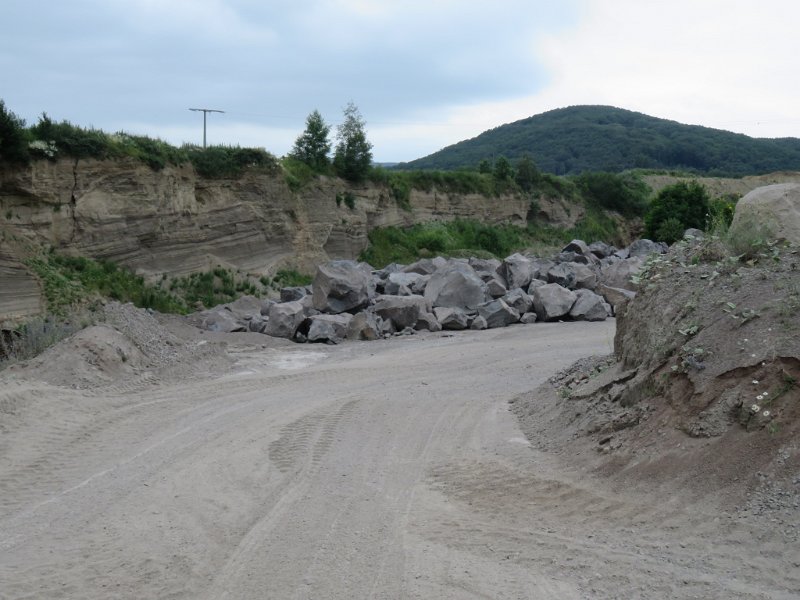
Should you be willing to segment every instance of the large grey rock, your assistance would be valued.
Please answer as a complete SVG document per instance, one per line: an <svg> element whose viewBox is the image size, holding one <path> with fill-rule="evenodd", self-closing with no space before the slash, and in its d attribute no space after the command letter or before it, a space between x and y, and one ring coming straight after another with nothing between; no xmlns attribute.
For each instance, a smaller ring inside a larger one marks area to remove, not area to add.
<svg viewBox="0 0 800 600"><path fill-rule="evenodd" d="M757 239L786 241L795 245L800 245L800 183L783 183L756 188L744 196L737 204L729 232L731 239L740 239L746 242Z"/></svg>
<svg viewBox="0 0 800 600"><path fill-rule="evenodd" d="M575 263L571 263L570 265L575 276L574 283L574 289L586 289L593 290L596 286L598 281L598 277L594 269L586 265Z"/></svg>
<svg viewBox="0 0 800 600"><path fill-rule="evenodd" d="M532 260L532 277L546 282L547 278L547 273L551 268L557 264L557 263L551 260L537 258Z"/></svg>
<svg viewBox="0 0 800 600"><path fill-rule="evenodd" d="M532 324L534 323L539 319L535 312L529 312L524 314L520 318L520 323L525 324Z"/></svg>
<svg viewBox="0 0 800 600"><path fill-rule="evenodd" d="M238 320L249 320L261 315L262 301L258 298L249 295L245 295L230 303L224 305Z"/></svg>
<svg viewBox="0 0 800 600"><path fill-rule="evenodd" d="M554 283L552 283L536 288L533 292L533 302L535 311L539 319L545 321L555 320L568 314L577 297L575 293Z"/></svg>
<svg viewBox="0 0 800 600"><path fill-rule="evenodd" d="M346 334L346 338L352 340L359 340L372 341L378 339L382 336L380 318L371 312L363 311L355 314L349 323Z"/></svg>
<svg viewBox="0 0 800 600"><path fill-rule="evenodd" d="M425 289L424 298L434 307L457 307L469 310L474 310L478 304L485 302L488 298L487 286L468 264L450 264L447 268L436 271L431 277Z"/></svg>
<svg viewBox="0 0 800 600"><path fill-rule="evenodd" d="M530 259L518 253L516 253L504 259L502 263L498 269L498 273L503 277L507 285L507 289L510 290L517 288L527 288L533 276L533 264Z"/></svg>
<svg viewBox="0 0 800 600"><path fill-rule="evenodd" d="M423 275L430 275L447 264L447 260L441 257L437 257L432 259L428 258L425 258L404 267L401 271L408 273L415 273Z"/></svg>
<svg viewBox="0 0 800 600"><path fill-rule="evenodd" d="M577 289L575 293L577 297L569 312L569 316L576 320L597 321L605 320L608 316L608 312L603 297L587 289Z"/></svg>
<svg viewBox="0 0 800 600"><path fill-rule="evenodd" d="M325 313L336 314L356 309L366 305L370 298L370 286L374 285L368 272L353 261L339 260L320 265L317 270L313 283L313 305L315 309Z"/></svg>
<svg viewBox="0 0 800 600"><path fill-rule="evenodd" d="M626 304L636 296L635 292L627 289L608 286L600 283L594 291L599 294L611 305L614 314L618 314L619 310L623 309Z"/></svg>
<svg viewBox="0 0 800 600"><path fill-rule="evenodd" d="M267 320L259 316L251 319L247 321L247 325L248 331L259 333L265 333L266 328Z"/></svg>
<svg viewBox="0 0 800 600"><path fill-rule="evenodd" d="M233 332L241 332L248 331L247 321L237 318L226 306L218 306L198 314L192 319L199 327L207 331L228 333Z"/></svg>
<svg viewBox="0 0 800 600"><path fill-rule="evenodd" d="M300 301L294 301L292 302L275 304L270 307L267 324L264 333L274 337L293 338L298 328L306 317L303 305Z"/></svg>
<svg viewBox="0 0 800 600"><path fill-rule="evenodd" d="M497 259L482 259L473 257L468 260L468 263L478 275L482 277L484 273L488 273L495 274L502 263Z"/></svg>
<svg viewBox="0 0 800 600"><path fill-rule="evenodd" d="M372 308L373 312L385 320L391 320L397 329L403 329L407 327L413 328L420 316L424 312L429 312L429 306L425 299L419 296L400 296L384 295L378 297Z"/></svg>
<svg viewBox="0 0 800 600"><path fill-rule="evenodd" d="M589 251L593 254L598 258L602 259L612 255L616 250L613 246L601 241L596 241L591 243L588 247Z"/></svg>
<svg viewBox="0 0 800 600"><path fill-rule="evenodd" d="M322 314L313 316L309 318L311 322L308 333L306 337L309 342L324 342L337 344L344 340L347 336L349 325L353 318L353 315L346 313L333 315Z"/></svg>
<svg viewBox="0 0 800 600"><path fill-rule="evenodd" d="M487 322L485 318L481 316L477 316L470 325L470 330L484 330L488 328Z"/></svg>
<svg viewBox="0 0 800 600"><path fill-rule="evenodd" d="M442 326L439 322L434 314L429 312L424 312L419 315L419 318L413 328L418 331L424 331L437 332L442 330Z"/></svg>
<svg viewBox="0 0 800 600"><path fill-rule="evenodd" d="M493 328L504 327L519 321L520 313L515 309L511 307L502 299L496 299L477 306L479 318L485 319L488 328Z"/></svg>
<svg viewBox="0 0 800 600"><path fill-rule="evenodd" d="M607 286L616 288L627 289L633 291L637 290L637 285L632 281L632 277L640 271L645 259L641 257L634 257L622 260L601 266L599 282Z"/></svg>
<svg viewBox="0 0 800 600"><path fill-rule="evenodd" d="M531 311L533 302L531 297L527 293L517 287L502 297L503 301L509 306L513 308L521 315Z"/></svg>
<svg viewBox="0 0 800 600"><path fill-rule="evenodd" d="M563 248L561 252L575 252L573 253L588 255L590 252L589 246L582 240L574 239Z"/></svg>
<svg viewBox="0 0 800 600"><path fill-rule="evenodd" d="M384 284L384 293L388 295L396 295L405 296L413 294L422 294L429 278L429 276L412 273L397 272L389 274Z"/></svg>
<svg viewBox="0 0 800 600"><path fill-rule="evenodd" d="M436 317L442 328L446 330L462 330L467 328L469 324L469 319L467 314L461 308L443 307L437 307L433 309Z"/></svg>
<svg viewBox="0 0 800 600"><path fill-rule="evenodd" d="M554 265L547 273L547 282L557 284L564 288L571 289L575 287L576 274L572 266L573 263L565 263L567 262Z"/></svg>
<svg viewBox="0 0 800 600"><path fill-rule="evenodd" d="M309 293L308 288L304 286L297 286L293 287L285 287L280 290L280 302L287 302L300 300Z"/></svg>
<svg viewBox="0 0 800 600"><path fill-rule="evenodd" d="M547 284L548 282L546 280L536 279L532 279L527 291L528 295L532 297L533 292L536 288Z"/></svg>
<svg viewBox="0 0 800 600"><path fill-rule="evenodd" d="M500 280L499 276L495 275L484 278L487 286L487 290L489 294L492 298L496 298L504 296L508 291L504 283Z"/></svg>
<svg viewBox="0 0 800 600"><path fill-rule="evenodd" d="M657 243L647 239L640 239L635 241L628 247L629 257L641 257L645 258L651 254L655 253L659 254L663 252L663 247Z"/></svg>

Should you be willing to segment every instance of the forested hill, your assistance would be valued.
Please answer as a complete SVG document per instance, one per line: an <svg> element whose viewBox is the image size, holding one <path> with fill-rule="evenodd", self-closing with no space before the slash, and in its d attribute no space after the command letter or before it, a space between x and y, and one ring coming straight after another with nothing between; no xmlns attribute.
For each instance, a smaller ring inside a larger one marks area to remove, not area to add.
<svg viewBox="0 0 800 600"><path fill-rule="evenodd" d="M573 106L547 112L489 130L474 138L457 143L430 155L398 166L411 169L451 169L477 167L482 160L503 156L514 161L528 152L541 170L561 175L576 174L586 171L620 171L633 168L646 168L691 171L706 174L731 176L766 173L781 170L800 170L800 138L765 139L749 137L745 135L700 126L688 125L610 106Z"/></svg>

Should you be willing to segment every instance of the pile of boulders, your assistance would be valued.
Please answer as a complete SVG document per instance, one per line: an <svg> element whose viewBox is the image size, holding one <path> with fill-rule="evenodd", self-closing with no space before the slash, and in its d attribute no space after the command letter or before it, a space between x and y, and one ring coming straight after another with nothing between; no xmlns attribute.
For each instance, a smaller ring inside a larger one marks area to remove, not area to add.
<svg viewBox="0 0 800 600"><path fill-rule="evenodd" d="M621 251L603 242L587 243L574 239L555 257L544 259L515 254L503 259L423 259L409 265L392 264L378 270L365 263L346 260L333 261L319 266L311 286L282 288L279 302L248 297L193 315L192 320L198 326L211 331L251 331L302 342L338 343L346 339L371 340L421 331L430 331L497 328L517 323L529 324L539 321L577 320L598 321L614 315L615 308L635 296L635 286L630 279L640 270L648 254L666 252L666 245L640 239Z"/></svg>

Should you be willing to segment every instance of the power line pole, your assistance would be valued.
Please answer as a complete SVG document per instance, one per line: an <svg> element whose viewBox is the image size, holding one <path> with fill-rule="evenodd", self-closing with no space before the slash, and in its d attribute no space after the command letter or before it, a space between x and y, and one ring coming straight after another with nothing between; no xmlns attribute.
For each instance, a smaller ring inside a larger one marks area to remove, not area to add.
<svg viewBox="0 0 800 600"><path fill-rule="evenodd" d="M189 108L190 111L203 112L203 148L206 149L206 125L207 113L213 112L220 113L224 113L225 111L213 109L201 108Z"/></svg>

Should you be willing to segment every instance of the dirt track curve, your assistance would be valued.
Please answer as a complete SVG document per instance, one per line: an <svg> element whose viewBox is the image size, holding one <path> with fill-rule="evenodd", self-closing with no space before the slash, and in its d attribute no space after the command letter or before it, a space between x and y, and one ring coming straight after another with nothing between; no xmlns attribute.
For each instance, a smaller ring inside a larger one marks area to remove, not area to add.
<svg viewBox="0 0 800 600"><path fill-rule="evenodd" d="M631 494L615 493L577 477L528 445L506 403L580 357L611 352L614 322L534 325L445 336L441 334L329 347L239 348L233 368L220 376L153 379L84 392L9 380L0 393L0 407L13 418L0 447L0 598L229 598L233 599L488 598L793 598L783 575L762 555L749 556L747 565L736 545L748 543L750 532L728 531L724 543L713 543L714 525L705 516L671 501L656 507Z"/></svg>

